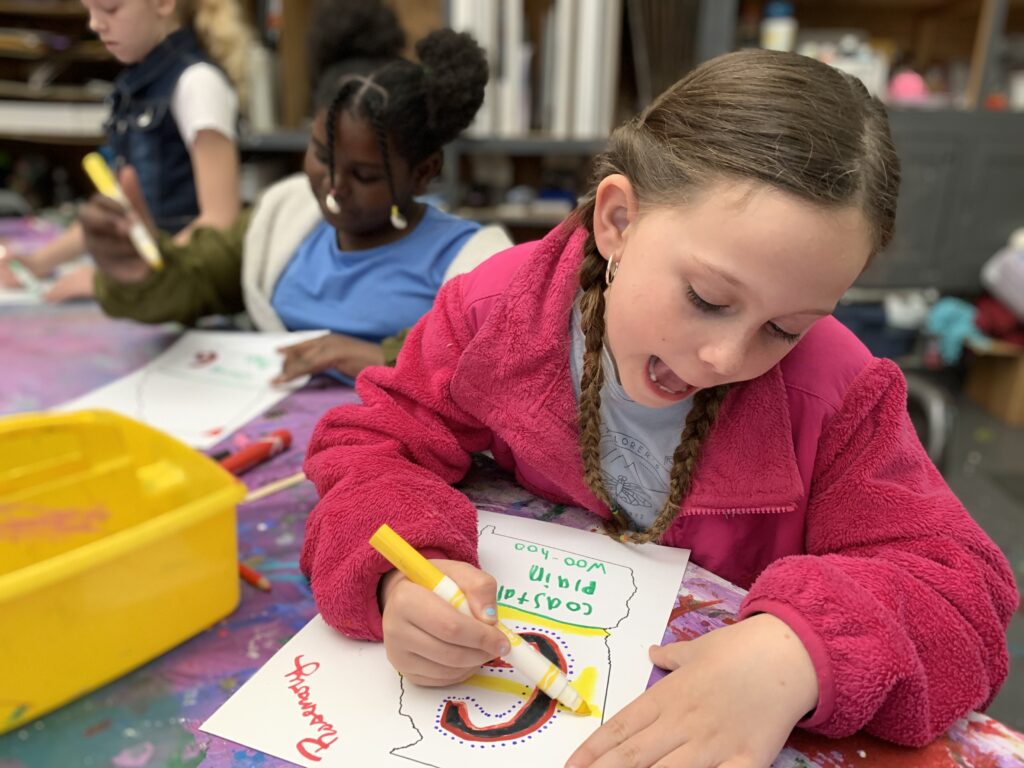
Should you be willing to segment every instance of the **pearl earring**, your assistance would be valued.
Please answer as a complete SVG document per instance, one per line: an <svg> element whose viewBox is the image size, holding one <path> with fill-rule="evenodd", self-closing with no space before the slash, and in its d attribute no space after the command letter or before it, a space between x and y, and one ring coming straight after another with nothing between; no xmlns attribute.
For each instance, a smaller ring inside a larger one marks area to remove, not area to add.
<svg viewBox="0 0 1024 768"><path fill-rule="evenodd" d="M325 206L330 213L335 214L339 214L341 211L341 207L334 194L333 188L325 197Z"/></svg>
<svg viewBox="0 0 1024 768"><path fill-rule="evenodd" d="M401 213L397 205L393 204L391 208L390 217L390 222L395 229L402 230L406 229L408 225L407 219Z"/></svg>

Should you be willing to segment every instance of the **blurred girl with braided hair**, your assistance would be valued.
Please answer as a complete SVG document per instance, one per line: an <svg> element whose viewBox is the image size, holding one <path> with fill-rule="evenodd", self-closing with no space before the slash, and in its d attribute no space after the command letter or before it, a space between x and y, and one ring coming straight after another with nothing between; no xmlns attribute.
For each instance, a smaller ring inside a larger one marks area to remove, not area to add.
<svg viewBox="0 0 1024 768"><path fill-rule="evenodd" d="M316 7L310 29L311 65L316 77L314 121L304 160L304 172L275 183L229 229L199 228L184 247L157 233L166 268L155 273L130 247L123 210L113 201L97 195L79 214L99 269L96 296L107 314L149 322L178 321L189 325L205 315L246 312L252 324L261 331L328 329L330 334L284 349L280 382L323 371L349 384L365 366L392 362L401 342L400 334L428 311L442 283L512 244L500 226L482 227L417 200L442 168L442 148L470 124L481 104L488 73L484 53L471 37L445 28L431 33L415 45L419 64L400 57L405 38L394 13L377 0L325 0ZM127 195L136 186L132 173L121 179Z"/></svg>
<svg viewBox="0 0 1024 768"><path fill-rule="evenodd" d="M829 314L869 261L892 237L900 174L884 108L853 78L805 56L748 50L712 60L685 76L635 119L615 131L596 165L594 189L570 218L540 242L514 247L443 287L431 312L411 331L395 368L367 370L356 383L362 404L335 408L319 422L305 467L322 498L308 520L302 562L324 619L349 636L383 640L392 663L408 680L429 686L461 682L504 649L496 628L495 580L476 567L477 510L453 485L466 474L472 452L486 450L526 488L554 502L587 507L621 540L691 548L693 561L750 590L736 623L690 641L651 648L651 661L671 673L595 731L567 762L567 766L761 767L772 763L795 725L838 738L861 729L901 744L922 745L995 696L1007 673L1006 627L1018 600L1007 560L968 515L928 459L907 416L904 379L893 362L875 358ZM465 617L392 570L367 542L386 522L461 585L477 618Z"/></svg>
<svg viewBox="0 0 1024 768"><path fill-rule="evenodd" d="M136 170L143 197L156 225L185 243L195 226L227 227L235 220L240 210L237 128L240 98L245 96L246 60L251 37L236 0L82 0L89 13L89 26L116 59L127 66L115 80L109 117L106 124L107 144L101 150L115 169L128 164ZM23 261L39 277L50 274L60 264L86 253L82 229L76 222L58 238ZM84 267L61 277L46 297L53 301L91 295L93 267Z"/></svg>

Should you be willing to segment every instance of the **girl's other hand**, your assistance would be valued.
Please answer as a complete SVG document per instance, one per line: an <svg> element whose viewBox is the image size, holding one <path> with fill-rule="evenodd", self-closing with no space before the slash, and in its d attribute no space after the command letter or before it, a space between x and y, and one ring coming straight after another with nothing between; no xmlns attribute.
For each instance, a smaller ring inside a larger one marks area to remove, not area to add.
<svg viewBox="0 0 1024 768"><path fill-rule="evenodd" d="M345 375L353 378L368 365L384 365L384 356L380 345L342 334L328 334L310 340L277 349L284 356L281 373L273 380L273 384L282 384L304 375L309 375L335 369Z"/></svg>
<svg viewBox="0 0 1024 768"><path fill-rule="evenodd" d="M463 682L477 672L481 665L508 652L508 642L496 627L496 583L490 575L464 562L438 559L432 563L455 581L466 595L469 606L476 618L460 613L444 599L407 579L396 570L382 578L379 592L383 615L383 639L389 661L398 672L415 684L427 686L445 686Z"/></svg>
<svg viewBox="0 0 1024 768"><path fill-rule="evenodd" d="M794 726L818 703L818 682L810 656L794 632L781 620L769 614L760 614L689 641L650 648L652 662L672 672L603 725L575 751L566 764L567 768L639 768L656 765L660 768L704 768L709 765L736 768L767 768L777 757Z"/></svg>

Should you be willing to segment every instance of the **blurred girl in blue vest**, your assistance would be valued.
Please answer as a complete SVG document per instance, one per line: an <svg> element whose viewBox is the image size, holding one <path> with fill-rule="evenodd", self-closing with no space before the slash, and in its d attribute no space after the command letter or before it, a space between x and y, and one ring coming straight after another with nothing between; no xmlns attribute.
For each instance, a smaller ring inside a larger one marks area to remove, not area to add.
<svg viewBox="0 0 1024 768"><path fill-rule="evenodd" d="M89 25L114 57L127 66L116 79L111 100L111 115L106 123L107 143L101 150L113 167L130 163L139 175L143 195L160 229L176 234L176 240L184 244L195 226L228 227L240 211L236 131L249 37L237 0L81 0L89 13ZM25 265L40 277L50 274L56 266L85 252L81 226L75 223L60 237L25 260ZM53 301L92 294L92 266L66 273L46 297Z"/></svg>

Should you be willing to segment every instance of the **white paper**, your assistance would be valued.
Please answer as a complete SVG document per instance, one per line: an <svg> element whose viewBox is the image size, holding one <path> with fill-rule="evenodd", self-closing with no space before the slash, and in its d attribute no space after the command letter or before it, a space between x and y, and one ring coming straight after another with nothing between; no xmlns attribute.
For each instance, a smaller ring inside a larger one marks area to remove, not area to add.
<svg viewBox="0 0 1024 768"><path fill-rule="evenodd" d="M281 371L282 356L276 349L323 335L325 330L292 333L256 333L209 331L188 331L161 355L139 370L81 397L57 406L55 410L107 409L127 416L159 429L196 448L209 448L278 402L309 379L304 377L281 387L270 383Z"/></svg>
<svg viewBox="0 0 1024 768"><path fill-rule="evenodd" d="M39 220L8 220L0 219L0 258L9 257L21 260L30 255L43 246L47 237L57 237L61 231L59 227ZM93 268L92 256L83 255L62 264L57 267L53 276L42 278L31 278L33 283L31 287L20 286L14 287L0 286L0 306L34 306L46 304L44 297L60 279L85 267ZM3 236L5 231L9 233L8 237ZM26 239L19 240L19 235Z"/></svg>
<svg viewBox="0 0 1024 768"><path fill-rule="evenodd" d="M639 546L618 543L603 535L549 523L479 511L480 561L499 583L499 611L506 624L555 656L598 715L584 718L553 707L512 669L487 665L467 683L449 688L423 688L405 683L387 661L382 644L348 640L316 616L202 725L202 730L302 766L434 766L438 767L562 765L575 748L604 721L644 691L652 669L646 649L660 642L685 570L690 551L648 544Z"/></svg>
<svg viewBox="0 0 1024 768"><path fill-rule="evenodd" d="M0 306L20 306L24 305L33 306L43 304L43 294L52 287L54 280L39 280L39 291L18 287L9 287L0 285Z"/></svg>

